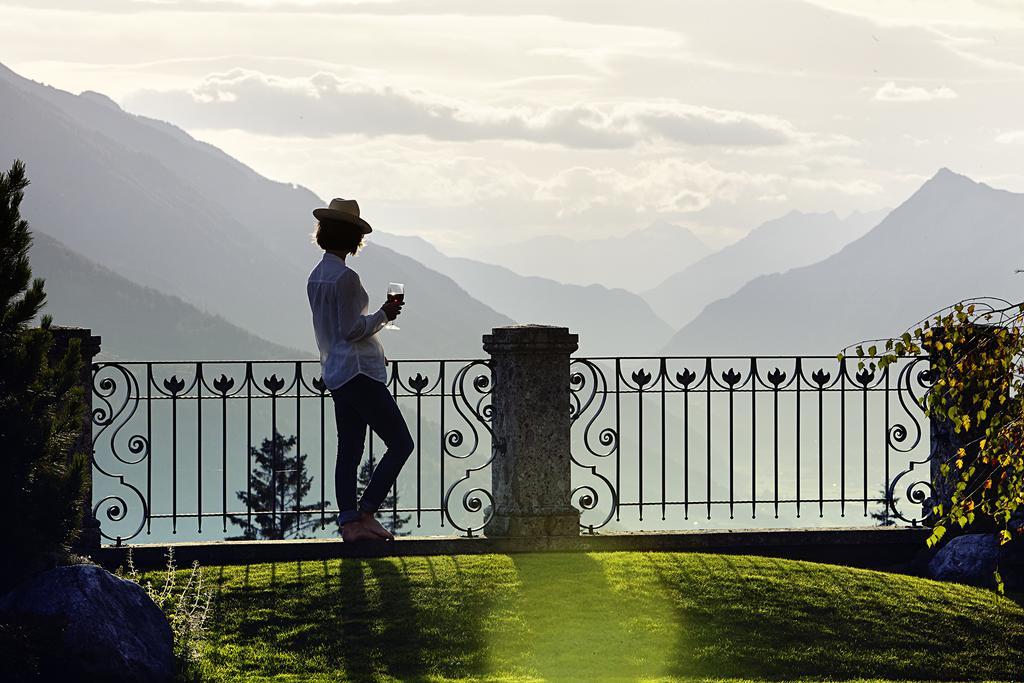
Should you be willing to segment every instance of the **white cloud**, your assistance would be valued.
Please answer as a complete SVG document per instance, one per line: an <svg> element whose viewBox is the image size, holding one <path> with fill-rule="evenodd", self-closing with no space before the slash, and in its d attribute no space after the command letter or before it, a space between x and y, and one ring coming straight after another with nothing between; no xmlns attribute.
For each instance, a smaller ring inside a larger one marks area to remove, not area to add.
<svg viewBox="0 0 1024 683"><path fill-rule="evenodd" d="M942 86L930 89L919 86L898 86L894 81L889 81L879 88L874 95L874 99L878 101L897 102L916 102L957 99L958 94L948 87Z"/></svg>
<svg viewBox="0 0 1024 683"><path fill-rule="evenodd" d="M270 11L329 10L360 9L364 7L385 6L401 4L402 0L90 0L88 10L108 12L183 11L198 11L249 10L253 9ZM5 0L5 4L33 6L39 8L80 11L84 8L81 0Z"/></svg>
<svg viewBox="0 0 1024 683"><path fill-rule="evenodd" d="M808 0L813 3L827 8L868 18L881 25L943 25L994 28L1024 24L1024 6L1017 0L947 0L924 3L919 0Z"/></svg>
<svg viewBox="0 0 1024 683"><path fill-rule="evenodd" d="M673 214L697 212L706 208L715 200L735 201L746 185L762 183L766 180L746 173L723 171L706 162L694 163L679 159L671 158L640 163L625 172L614 168L591 168L580 166L564 169L539 185L535 194L536 200L557 202L559 217L576 215L592 209L611 206Z"/></svg>
<svg viewBox="0 0 1024 683"><path fill-rule="evenodd" d="M1003 144L1024 144L1024 130L1013 130L1004 132L995 137L995 142Z"/></svg>
<svg viewBox="0 0 1024 683"><path fill-rule="evenodd" d="M191 90L142 90L124 98L125 108L195 128L235 128L263 134L323 137L340 134L381 135L419 135L442 141L511 140L556 144L572 148L595 149L628 148L645 139L691 145L743 146L776 146L794 142L801 136L788 121L773 117L662 100L605 105L583 104L545 107L495 105L459 100L420 90L403 89L321 71L307 78L283 78L241 68L209 75Z"/></svg>
<svg viewBox="0 0 1024 683"><path fill-rule="evenodd" d="M533 198L538 201L552 203L559 219L580 222L600 219L594 211L643 214L658 214L674 220L725 205L779 205L791 201L794 196L816 195L858 197L874 196L883 192L882 185L859 178L842 180L805 176L790 176L779 173L728 170L707 162L698 162L675 157L641 162L626 168L576 166L564 169L538 184Z"/></svg>
<svg viewBox="0 0 1024 683"><path fill-rule="evenodd" d="M847 181L831 180L816 178L795 178L791 180L793 187L818 191L829 191L852 196L867 196L881 193L884 188L879 184L865 180L859 179Z"/></svg>

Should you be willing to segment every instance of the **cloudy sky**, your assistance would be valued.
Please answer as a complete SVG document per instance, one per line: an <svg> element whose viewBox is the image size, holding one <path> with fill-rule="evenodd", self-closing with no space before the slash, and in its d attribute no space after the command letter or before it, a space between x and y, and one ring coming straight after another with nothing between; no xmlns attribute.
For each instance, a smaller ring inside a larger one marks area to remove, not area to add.
<svg viewBox="0 0 1024 683"><path fill-rule="evenodd" d="M1024 190L1024 3L1017 0L681 0L620 2L515 0L0 0L0 61L23 75L71 91L94 90L107 94L130 111L169 120L274 178L304 184L323 197L355 197L375 225L396 232L421 234L452 253L472 253L477 245L553 232L578 237L611 235L640 228L660 218L688 227L712 247L728 243L759 223L792 210L845 212L895 206L942 165L1006 189Z"/></svg>

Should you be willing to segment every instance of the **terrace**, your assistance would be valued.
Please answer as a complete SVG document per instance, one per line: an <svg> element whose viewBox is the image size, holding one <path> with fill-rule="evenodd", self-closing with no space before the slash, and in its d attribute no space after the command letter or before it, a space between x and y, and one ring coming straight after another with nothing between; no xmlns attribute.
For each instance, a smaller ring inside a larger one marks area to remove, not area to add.
<svg viewBox="0 0 1024 683"><path fill-rule="evenodd" d="M923 415L920 394L927 386L927 360L918 357L880 371L858 370L856 361L826 357L575 357L576 336L561 328L521 326L497 329L483 341L490 358L391 361L387 383L406 417L417 444L380 519L399 524L397 541L347 549L338 539L332 498L335 439L332 404L315 360L254 360L93 362L90 370L93 530L84 537L97 557L116 565L131 546L141 566L160 564L165 546L175 545L180 559L219 563L378 555L452 554L560 549L703 550L813 559L865 566L891 566L909 561L928 533L922 526L932 476L931 429ZM270 449L270 496L265 505L253 505L254 456L261 444ZM261 519L277 536L230 541ZM372 463L383 448L371 431L365 458ZM99 339L80 329L64 333L91 340L91 356L98 351Z"/></svg>

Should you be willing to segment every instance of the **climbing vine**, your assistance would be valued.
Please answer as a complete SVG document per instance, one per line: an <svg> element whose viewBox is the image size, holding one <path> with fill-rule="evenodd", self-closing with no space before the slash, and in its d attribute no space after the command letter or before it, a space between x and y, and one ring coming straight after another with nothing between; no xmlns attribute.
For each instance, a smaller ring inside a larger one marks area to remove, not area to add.
<svg viewBox="0 0 1024 683"><path fill-rule="evenodd" d="M933 482L934 494L930 497L932 532L927 545L934 546L953 528L995 532L1003 545L1024 534L1020 519L1024 509L1024 335L1024 303L1011 303L997 298L963 300L924 319L898 337L863 342L854 348L859 367L884 368L901 358L927 354L930 365L928 377L930 386L923 396L925 414L933 421L948 423L954 434L953 447L941 455L940 472L943 480ZM838 357L850 355L848 346Z"/></svg>

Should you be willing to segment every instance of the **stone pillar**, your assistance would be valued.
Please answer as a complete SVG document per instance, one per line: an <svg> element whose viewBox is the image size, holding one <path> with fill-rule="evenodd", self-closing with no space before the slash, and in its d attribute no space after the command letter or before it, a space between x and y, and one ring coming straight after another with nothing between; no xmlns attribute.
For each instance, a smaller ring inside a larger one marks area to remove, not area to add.
<svg viewBox="0 0 1024 683"><path fill-rule="evenodd" d="M54 341L48 360L52 363L59 361L69 347L73 338L79 340L82 364L80 378L85 406L81 432L69 454L78 452L86 454L88 464L85 474L85 493L83 501L83 516L81 533L73 548L84 555L100 548L99 521L93 516L92 503L92 460L93 452L92 409L92 359L100 352L100 336L93 336L89 328L64 327L53 325L51 329Z"/></svg>
<svg viewBox="0 0 1024 683"><path fill-rule="evenodd" d="M570 404L569 358L578 347L578 335L569 333L568 328L534 325L498 327L483 337L483 349L491 355L494 458L491 467L492 475L493 515L483 531L486 536L519 537L578 536L580 512L571 505Z"/></svg>

